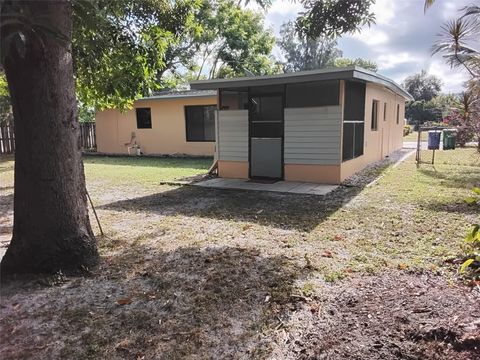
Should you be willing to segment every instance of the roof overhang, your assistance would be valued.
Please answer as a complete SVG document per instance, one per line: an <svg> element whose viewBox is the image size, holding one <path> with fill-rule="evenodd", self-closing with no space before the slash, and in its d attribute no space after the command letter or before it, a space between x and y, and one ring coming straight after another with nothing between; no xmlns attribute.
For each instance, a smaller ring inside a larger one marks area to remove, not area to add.
<svg viewBox="0 0 480 360"><path fill-rule="evenodd" d="M262 76L233 78L229 79L219 79L195 81L190 83L191 89L200 89L205 90L260 86L275 85L316 81L339 80L354 80L378 84L389 89L408 100L413 100L413 97L394 81L386 77L359 67L353 66L341 68L328 68L324 69L282 74Z"/></svg>
<svg viewBox="0 0 480 360"><path fill-rule="evenodd" d="M201 93L181 94L167 94L153 95L151 96L138 99L139 100L160 100L175 99L192 98L211 97L215 97L218 93L214 90L210 91L205 91Z"/></svg>

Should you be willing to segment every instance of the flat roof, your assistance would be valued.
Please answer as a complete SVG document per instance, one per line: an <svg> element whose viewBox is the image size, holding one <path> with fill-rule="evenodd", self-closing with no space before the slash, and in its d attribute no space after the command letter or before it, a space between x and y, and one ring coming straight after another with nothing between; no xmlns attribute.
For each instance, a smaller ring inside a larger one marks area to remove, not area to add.
<svg viewBox="0 0 480 360"><path fill-rule="evenodd" d="M408 100L413 100L413 97L398 84L392 80L386 77L371 71L355 66L350 66L341 68L327 68L323 69L281 74L260 76L244 77L225 79L218 79L194 81L190 82L190 88L198 90L225 89L225 88L246 87L271 85L328 80L355 80L373 83L381 85L389 89Z"/></svg>
<svg viewBox="0 0 480 360"><path fill-rule="evenodd" d="M191 90L183 90L179 91L173 90L156 93L155 92L152 96L144 97L137 100L164 99L188 98L201 97L206 97L217 96L217 90L211 90L193 89Z"/></svg>

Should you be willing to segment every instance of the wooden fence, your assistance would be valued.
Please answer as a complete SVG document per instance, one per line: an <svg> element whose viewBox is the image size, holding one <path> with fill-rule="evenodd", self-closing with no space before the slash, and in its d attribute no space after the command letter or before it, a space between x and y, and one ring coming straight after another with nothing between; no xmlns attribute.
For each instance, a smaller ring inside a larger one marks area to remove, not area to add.
<svg viewBox="0 0 480 360"><path fill-rule="evenodd" d="M7 125L0 125L0 154L13 154L15 150L15 143L14 128L12 124ZM80 137L81 145L82 149L88 150L92 150L96 149L96 130L95 123L80 123Z"/></svg>
<svg viewBox="0 0 480 360"><path fill-rule="evenodd" d="M11 124L7 125L0 125L0 154L10 154L14 153L15 149L14 132L13 126L14 125Z"/></svg>
<svg viewBox="0 0 480 360"><path fill-rule="evenodd" d="M81 135L80 140L82 149L87 150L97 149L96 148L96 127L94 122L90 123L86 122L88 123L80 123L80 131Z"/></svg>

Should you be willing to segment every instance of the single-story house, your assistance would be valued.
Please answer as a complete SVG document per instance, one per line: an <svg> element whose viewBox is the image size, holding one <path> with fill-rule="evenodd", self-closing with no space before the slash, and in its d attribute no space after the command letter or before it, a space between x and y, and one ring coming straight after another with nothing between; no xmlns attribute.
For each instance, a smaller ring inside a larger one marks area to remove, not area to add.
<svg viewBox="0 0 480 360"><path fill-rule="evenodd" d="M369 164L382 159L402 147L405 101L413 98L390 78L353 66L345 68L326 69L275 75L195 81L189 85L195 90L218 90L218 110L216 120L216 158L218 162L218 173L220 177L245 179L252 178L267 178L320 183L337 184L360 170Z"/></svg>
<svg viewBox="0 0 480 360"><path fill-rule="evenodd" d="M184 155L213 156L215 147L215 112L217 108L217 92L210 90L191 90L187 91L167 91L135 101L132 109L123 113L118 110L112 109L96 112L96 131L97 151L101 153L114 154L124 154L140 152L144 154L163 155L171 155L175 154Z"/></svg>

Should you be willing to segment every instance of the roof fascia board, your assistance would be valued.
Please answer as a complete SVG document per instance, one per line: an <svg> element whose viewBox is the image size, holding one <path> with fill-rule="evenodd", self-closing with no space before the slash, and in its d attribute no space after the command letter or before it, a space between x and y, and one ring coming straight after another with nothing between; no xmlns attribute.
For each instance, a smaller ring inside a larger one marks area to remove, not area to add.
<svg viewBox="0 0 480 360"><path fill-rule="evenodd" d="M395 93L403 97L407 100L413 100L413 97L409 93L404 90L397 84L393 81L385 77L371 72L366 70L357 68L354 72L354 78L357 79L381 85L391 90Z"/></svg>
<svg viewBox="0 0 480 360"><path fill-rule="evenodd" d="M148 97L137 99L137 101L144 100L153 100L174 99L189 98L208 97L215 97L218 95L214 94L197 94L195 95L160 95Z"/></svg>
<svg viewBox="0 0 480 360"><path fill-rule="evenodd" d="M230 79L219 79L194 81L189 84L192 89L205 90L261 86L307 82L327 80L344 80L355 79L382 85L408 100L413 100L413 97L392 80L373 72L354 66L342 68L306 71L285 74L250 77L246 77Z"/></svg>

